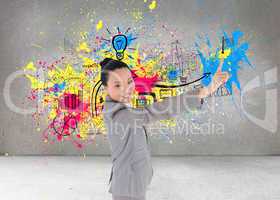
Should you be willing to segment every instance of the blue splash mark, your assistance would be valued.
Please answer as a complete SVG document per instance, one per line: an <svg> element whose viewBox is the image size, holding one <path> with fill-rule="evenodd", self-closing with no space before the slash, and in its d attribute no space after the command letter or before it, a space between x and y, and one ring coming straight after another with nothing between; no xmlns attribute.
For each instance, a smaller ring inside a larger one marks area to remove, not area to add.
<svg viewBox="0 0 280 200"><path fill-rule="evenodd" d="M170 70L167 75L169 80L172 81L176 80L178 76L179 72L178 68L177 70Z"/></svg>
<svg viewBox="0 0 280 200"><path fill-rule="evenodd" d="M55 83L57 84L54 84L53 88L53 92L54 92L56 96L57 94L57 93L61 92L64 88L65 90L66 84L66 82L62 82L61 84Z"/></svg>
<svg viewBox="0 0 280 200"><path fill-rule="evenodd" d="M238 70L241 69L240 64L244 63L249 65L249 66L253 67L248 58L246 54L249 47L249 43L245 42L239 43L240 38L244 35L240 30L236 30L232 32L232 37L230 38L226 32L222 32L225 39L225 50L230 49L230 53L224 60L221 70L223 72L228 72L230 76L229 80L225 84L225 86L230 93L232 93L232 87L234 83L241 92L241 88L240 83L238 77ZM216 72L220 64L219 52L221 51L221 47L216 48L215 52L210 52L209 50L209 55L205 55L200 49L199 43L195 41L195 46L197 49L201 62L203 66L203 73L211 72L211 75L201 80L202 85L207 86L212 82L212 79ZM206 35L206 45L211 49L211 44L209 39Z"/></svg>

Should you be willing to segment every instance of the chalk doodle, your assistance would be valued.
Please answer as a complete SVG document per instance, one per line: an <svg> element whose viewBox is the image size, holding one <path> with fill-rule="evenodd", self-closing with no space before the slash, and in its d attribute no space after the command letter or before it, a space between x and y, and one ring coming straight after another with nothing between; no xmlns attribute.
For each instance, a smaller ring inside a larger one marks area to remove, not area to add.
<svg viewBox="0 0 280 200"><path fill-rule="evenodd" d="M180 94L182 91L179 87L186 86L207 87L211 82L216 72L222 57L225 59L221 70L230 73L230 79L213 94L213 96L227 96L233 94L233 83L240 91L241 87L238 78L238 71L243 63L252 66L246 54L249 47L248 41L240 43L239 40L244 34L238 30L233 31L230 37L223 31L222 45L214 49L209 39L200 37L191 48L186 48L181 40L176 37L173 30L171 40L165 44L168 48L162 48L160 44L152 44L148 45L138 42L138 38L145 42L145 34L139 33L133 28L123 28L117 27L110 30L107 23L102 20L97 20L90 30L81 32L79 40L74 42L69 35L64 38L64 54L53 60L43 59L31 61L24 67L25 71L34 73L25 75L30 82L31 93L27 96L29 100L42 105L33 115L35 121L40 117L46 116L48 125L43 132L43 140L50 143L66 141L70 141L76 148L82 148L86 145L90 135L107 134L104 125L102 112L105 96L100 79L101 67L98 63L106 57L115 58L128 64L135 83L135 93L132 100L133 107L143 107L159 100ZM146 2L150 13L155 12L158 5L156 1ZM207 54L201 47L202 43L206 43L210 50ZM137 17L137 21L145 20L143 14ZM174 125L172 121L163 120L162 123ZM161 26L163 32L167 30L166 26Z"/></svg>

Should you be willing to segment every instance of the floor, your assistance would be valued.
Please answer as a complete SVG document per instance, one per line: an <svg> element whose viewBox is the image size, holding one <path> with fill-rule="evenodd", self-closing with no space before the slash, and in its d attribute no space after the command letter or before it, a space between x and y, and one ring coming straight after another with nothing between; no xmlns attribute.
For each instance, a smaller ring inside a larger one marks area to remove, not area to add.
<svg viewBox="0 0 280 200"><path fill-rule="evenodd" d="M223 156L210 157L204 156L189 156L187 157L153 157L154 177L148 191L147 200L280 200L280 157L272 156L244 156L240 157L234 156L229 157ZM107 191L108 187L107 185L109 177L111 165L109 157L79 156L23 156L19 157L15 156L0 156L0 200L9 200L110 200L111 196Z"/></svg>

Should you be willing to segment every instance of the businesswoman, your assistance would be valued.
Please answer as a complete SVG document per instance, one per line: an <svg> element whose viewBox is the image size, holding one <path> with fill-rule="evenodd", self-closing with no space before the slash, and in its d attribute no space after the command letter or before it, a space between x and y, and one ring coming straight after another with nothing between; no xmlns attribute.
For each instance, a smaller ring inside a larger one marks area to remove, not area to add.
<svg viewBox="0 0 280 200"><path fill-rule="evenodd" d="M151 182L153 175L153 168L151 164L150 147L150 142L146 130L145 125L160 120L168 119L173 117L181 112L188 112L193 109L200 108L202 99L212 93L222 84L228 80L228 74L220 72L220 64L219 71L213 77L211 84L207 87L190 90L179 95L166 98L162 101L158 101L150 105L146 105L141 108L133 108L130 103L135 89L135 84L130 70L127 64L122 61L106 58L101 63L101 82L105 89L107 96L106 96L102 112L106 129L107 129L111 152L112 166L110 180L110 186L109 191L112 195L113 200L146 200L146 195L147 187Z"/></svg>

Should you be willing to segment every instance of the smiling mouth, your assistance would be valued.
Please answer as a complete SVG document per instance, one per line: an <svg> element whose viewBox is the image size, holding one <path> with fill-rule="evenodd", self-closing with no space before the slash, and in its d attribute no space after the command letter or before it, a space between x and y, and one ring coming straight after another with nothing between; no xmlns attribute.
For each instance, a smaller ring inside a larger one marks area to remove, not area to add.
<svg viewBox="0 0 280 200"><path fill-rule="evenodd" d="M130 100L131 98L131 96L122 96L120 97L124 100Z"/></svg>

